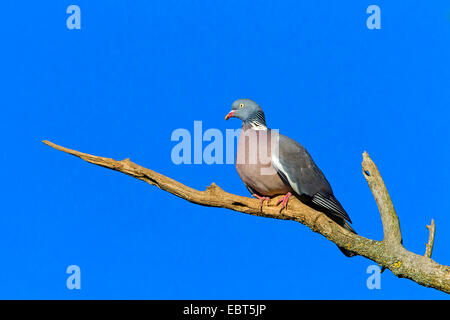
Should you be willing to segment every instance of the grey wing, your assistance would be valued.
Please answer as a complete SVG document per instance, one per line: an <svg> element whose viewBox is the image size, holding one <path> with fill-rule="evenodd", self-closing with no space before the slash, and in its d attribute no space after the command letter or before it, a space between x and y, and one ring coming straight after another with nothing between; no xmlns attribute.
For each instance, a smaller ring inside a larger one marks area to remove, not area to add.
<svg viewBox="0 0 450 320"><path fill-rule="evenodd" d="M314 204L329 211L335 215L351 222L350 218L338 200L334 197L332 189L329 183L322 172L317 166L308 152L304 147L295 141L287 137L279 134L278 152L272 153L272 164L285 183L289 184L294 191L300 196L305 195L309 197Z"/></svg>

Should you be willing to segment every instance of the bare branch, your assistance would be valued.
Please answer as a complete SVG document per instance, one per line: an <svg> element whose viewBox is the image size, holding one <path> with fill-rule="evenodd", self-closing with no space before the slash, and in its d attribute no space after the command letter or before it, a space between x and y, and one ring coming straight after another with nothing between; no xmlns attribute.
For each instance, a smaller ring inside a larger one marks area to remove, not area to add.
<svg viewBox="0 0 450 320"><path fill-rule="evenodd" d="M376 201L381 216L384 233L384 241L391 246L401 246L402 242L402 239L399 220L386 187L376 166L367 153L368 152L364 152L362 165L364 176L367 181Z"/></svg>
<svg viewBox="0 0 450 320"><path fill-rule="evenodd" d="M426 242L426 248L425 257L430 258L431 260L432 251L433 251L435 232L435 223L433 219L432 218L430 225L428 225L426 226L429 231L429 239L427 244Z"/></svg>
<svg viewBox="0 0 450 320"><path fill-rule="evenodd" d="M275 198L261 208L258 200L233 194L226 192L213 183L203 192L184 185L177 181L138 165L127 159L119 161L109 158L95 156L63 147L47 141L42 141L47 145L80 158L88 162L107 168L121 172L155 186L176 196L198 205L225 208L243 213L277 219L290 220L299 222L325 237L337 245L345 248L369 259L390 270L399 277L411 279L421 285L450 293L450 267L441 265L426 257L407 251L401 244L401 236L399 222L388 193L378 170L366 152L363 155L363 169L364 175L372 191L381 214L385 236L383 241L375 241L349 232L341 227L322 213L305 205L294 197L290 199L289 206L280 213L279 208L274 205L280 197Z"/></svg>

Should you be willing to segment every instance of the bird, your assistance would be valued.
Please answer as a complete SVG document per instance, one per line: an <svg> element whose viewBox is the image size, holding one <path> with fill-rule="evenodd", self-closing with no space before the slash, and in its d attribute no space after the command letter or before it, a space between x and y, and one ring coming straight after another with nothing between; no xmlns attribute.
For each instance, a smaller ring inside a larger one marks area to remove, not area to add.
<svg viewBox="0 0 450 320"><path fill-rule="evenodd" d="M277 205L281 204L280 212L286 207L290 197L294 196L303 203L323 213L342 227L356 235L356 231L351 227L352 221L343 207L334 195L330 184L323 173L316 164L307 150L298 142L267 127L264 113L261 107L254 101L250 99L239 99L233 102L230 112L226 115L225 120L236 117L242 121L242 128L238 141L235 165L237 172L248 190L252 195L260 200L261 209L265 201L280 195L284 196L278 200ZM353 252L338 246L344 255L348 257L356 256Z"/></svg>

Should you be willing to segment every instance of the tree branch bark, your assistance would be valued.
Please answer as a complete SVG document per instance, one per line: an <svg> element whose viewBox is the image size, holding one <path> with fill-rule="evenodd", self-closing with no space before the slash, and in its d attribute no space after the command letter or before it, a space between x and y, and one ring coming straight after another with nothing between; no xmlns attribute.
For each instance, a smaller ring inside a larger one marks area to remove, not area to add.
<svg viewBox="0 0 450 320"><path fill-rule="evenodd" d="M376 166L365 151L364 151L362 166L364 175L376 201L381 216L384 232L384 239L380 241L372 240L352 233L342 228L324 214L309 207L293 197L289 201L289 206L280 213L278 207L274 205L280 197L275 198L261 208L259 204L259 200L232 194L225 191L213 183L203 191L194 189L156 172L138 165L127 159L119 161L113 159L91 155L57 145L48 141L42 141L47 145L53 148L78 157L88 162L123 173L148 183L181 198L193 203L204 206L225 208L243 213L270 218L296 221L308 227L313 231L320 234L337 245L345 248L371 260L388 269L400 278L407 278L423 286L434 288L450 294L450 267L438 264L430 258L434 239L434 221L432 221L433 231L433 238L430 231L430 240L427 246L427 253L423 256L410 252L403 247L399 221L386 187Z"/></svg>
<svg viewBox="0 0 450 320"><path fill-rule="evenodd" d="M435 230L435 223L433 219L432 218L430 225L428 225L426 226L429 231L429 239L427 245L426 243L426 248L425 257L432 259L431 258L432 252L434 244Z"/></svg>
<svg viewBox="0 0 450 320"><path fill-rule="evenodd" d="M394 247L400 247L402 244L402 239L399 220L394 208L392 201L379 172L374 162L370 158L366 151L364 152L362 165L364 176L369 185L377 204L381 217L383 226L384 236L383 241L388 245Z"/></svg>

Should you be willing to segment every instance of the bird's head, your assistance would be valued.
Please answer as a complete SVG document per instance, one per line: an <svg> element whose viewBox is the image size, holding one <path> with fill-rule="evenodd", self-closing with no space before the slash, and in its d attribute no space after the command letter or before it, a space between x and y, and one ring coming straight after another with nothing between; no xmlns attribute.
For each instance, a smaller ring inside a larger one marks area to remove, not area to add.
<svg viewBox="0 0 450 320"><path fill-rule="evenodd" d="M265 126L265 118L264 113L259 105L254 101L250 99L237 99L232 105L231 111L226 115L225 120L227 120L232 117L238 118L245 123L252 123Z"/></svg>

